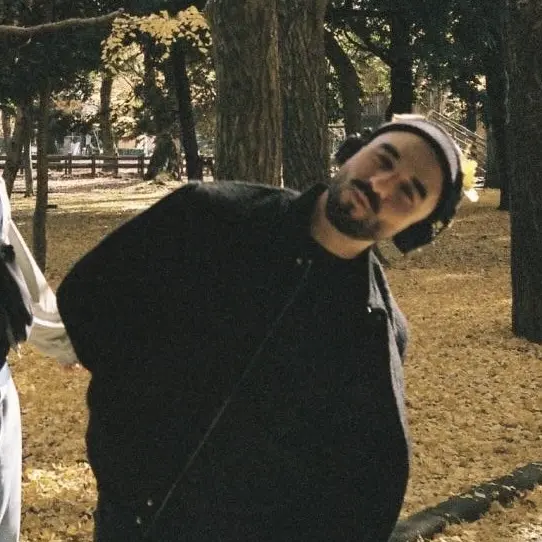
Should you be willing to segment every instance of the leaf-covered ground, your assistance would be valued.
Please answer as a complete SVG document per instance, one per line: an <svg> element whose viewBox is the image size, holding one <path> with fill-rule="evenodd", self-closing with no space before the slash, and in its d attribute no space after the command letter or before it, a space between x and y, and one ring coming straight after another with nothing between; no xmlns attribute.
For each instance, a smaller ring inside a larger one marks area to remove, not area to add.
<svg viewBox="0 0 542 542"><path fill-rule="evenodd" d="M435 245L405 258L388 246L382 247L392 266L388 274L398 301L409 319L411 335L406 372L411 437L413 442L413 466L403 517L435 504L478 483L507 474L519 466L542 459L542 347L512 336L510 325L509 223L507 214L497 211L498 192L485 190L478 204L465 203L455 224ZM86 413L84 400L88 376L84 370L67 372L26 345L20 359L10 358L23 413L24 467L23 542L53 541L90 542L95 491L93 477L86 462L84 444ZM68 181L51 183L50 203L54 206L48 214L48 277L55 288L73 262L112 229L175 187L174 183L154 184L138 181L102 179L98 182ZM441 542L479 542L542 541L542 490L537 489L506 510L496 504L488 515L476 523L454 526L438 537ZM33 201L15 192L13 199L14 216L26 238L30 241Z"/></svg>

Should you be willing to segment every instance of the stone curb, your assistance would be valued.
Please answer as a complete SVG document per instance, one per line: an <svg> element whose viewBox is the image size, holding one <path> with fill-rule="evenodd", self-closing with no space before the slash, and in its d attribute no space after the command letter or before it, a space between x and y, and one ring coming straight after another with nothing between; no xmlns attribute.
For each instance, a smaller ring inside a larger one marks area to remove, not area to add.
<svg viewBox="0 0 542 542"><path fill-rule="evenodd" d="M530 490L542 483L542 462L533 462L515 470L509 475L475 486L465 493L450 498L434 507L429 508L398 522L388 542L417 542L421 539L430 539L435 535L443 531L447 525L475 521L487 512L493 502L498 502L502 505L507 505L520 496L523 491Z"/></svg>

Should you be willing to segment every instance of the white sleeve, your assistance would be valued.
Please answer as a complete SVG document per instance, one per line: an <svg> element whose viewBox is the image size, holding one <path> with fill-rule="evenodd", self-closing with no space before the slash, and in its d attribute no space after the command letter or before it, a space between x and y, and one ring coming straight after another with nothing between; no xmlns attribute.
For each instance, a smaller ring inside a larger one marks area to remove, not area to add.
<svg viewBox="0 0 542 542"><path fill-rule="evenodd" d="M44 354L55 358L63 365L77 364L77 358L67 334L57 308L56 297L34 259L30 251L15 224L10 219L9 224L8 239L14 250L17 263L21 271L32 298L33 316L33 323L28 341Z"/></svg>

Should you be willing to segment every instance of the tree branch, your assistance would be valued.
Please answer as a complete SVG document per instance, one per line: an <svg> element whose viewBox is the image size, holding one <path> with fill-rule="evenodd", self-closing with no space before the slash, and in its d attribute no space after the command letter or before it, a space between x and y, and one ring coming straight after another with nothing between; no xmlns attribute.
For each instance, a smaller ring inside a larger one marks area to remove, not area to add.
<svg viewBox="0 0 542 542"><path fill-rule="evenodd" d="M391 60L389 48L381 45L372 39L371 32L363 22L358 20L353 20L348 22L348 24L352 32L364 43L366 50L378 57L386 64L390 65Z"/></svg>
<svg viewBox="0 0 542 542"><path fill-rule="evenodd" d="M364 59L375 55L370 52L365 44L361 39L358 41L352 37L351 32L346 29L342 29L341 32L342 36L352 45L356 48L357 51L363 51L367 54ZM358 36L355 34L356 38Z"/></svg>
<svg viewBox="0 0 542 542"><path fill-rule="evenodd" d="M12 37L29 38L39 34L54 33L70 28L87 27L96 26L108 23L125 12L121 9L102 16L86 18L72 18L49 23L26 27L22 27L13 25L0 25L0 38Z"/></svg>
<svg viewBox="0 0 542 542"><path fill-rule="evenodd" d="M384 10L378 9L364 10L347 6L339 8L329 9L327 13L327 17L326 21L333 27L345 30L350 29L364 44L366 49L389 65L390 62L389 49L373 39L370 30L367 25L367 19L376 18L387 20L394 12L393 10Z"/></svg>

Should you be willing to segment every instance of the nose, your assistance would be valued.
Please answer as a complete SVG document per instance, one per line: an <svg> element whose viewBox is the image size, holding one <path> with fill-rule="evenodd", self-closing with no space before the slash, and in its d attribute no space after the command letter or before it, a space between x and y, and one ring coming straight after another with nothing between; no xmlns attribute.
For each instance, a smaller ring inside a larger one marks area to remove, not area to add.
<svg viewBox="0 0 542 542"><path fill-rule="evenodd" d="M391 197L395 189L396 181L397 177L396 173L392 172L379 172L370 177L369 181L374 192L379 196L382 201Z"/></svg>

